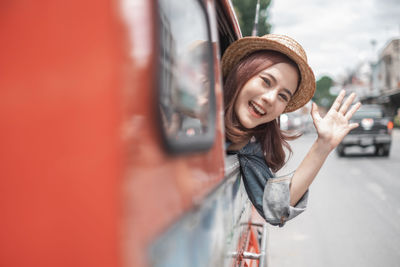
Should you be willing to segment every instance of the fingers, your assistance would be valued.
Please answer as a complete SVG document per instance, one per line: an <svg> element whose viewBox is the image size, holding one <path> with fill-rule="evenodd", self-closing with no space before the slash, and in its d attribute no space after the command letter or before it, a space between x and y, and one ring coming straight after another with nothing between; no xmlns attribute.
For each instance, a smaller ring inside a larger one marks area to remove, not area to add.
<svg viewBox="0 0 400 267"><path fill-rule="evenodd" d="M311 115L314 121L318 121L322 119L318 111L318 106L313 102L312 104Z"/></svg>
<svg viewBox="0 0 400 267"><path fill-rule="evenodd" d="M342 115L346 114L347 111L350 106L353 102L356 96L356 94L355 93L351 93L350 95L342 105L340 108L339 113L344 114Z"/></svg>
<svg viewBox="0 0 400 267"><path fill-rule="evenodd" d="M354 105L350 108L350 107L355 99L356 98L356 94L355 93L351 93L349 97L347 98L343 104L342 103L345 96L345 90L341 90L340 94L338 96L334 102L332 106L332 110L333 109L344 115L348 121L359 108L362 105L359 102Z"/></svg>
<svg viewBox="0 0 400 267"><path fill-rule="evenodd" d="M338 111L340 107L345 96L345 90L341 90L338 96L332 105L331 109L335 109L334 110Z"/></svg>
<svg viewBox="0 0 400 267"><path fill-rule="evenodd" d="M359 127L359 123L350 123L349 125L349 129L352 130L358 127Z"/></svg>
<svg viewBox="0 0 400 267"><path fill-rule="evenodd" d="M358 109L360 108L361 104L360 102L356 102L358 103L354 104L346 114L345 117L348 120L352 119L351 118Z"/></svg>

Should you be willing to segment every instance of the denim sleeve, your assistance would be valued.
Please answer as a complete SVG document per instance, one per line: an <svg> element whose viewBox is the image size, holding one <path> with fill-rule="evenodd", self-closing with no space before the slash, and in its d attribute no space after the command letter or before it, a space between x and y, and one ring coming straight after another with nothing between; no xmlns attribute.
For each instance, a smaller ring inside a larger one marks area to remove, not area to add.
<svg viewBox="0 0 400 267"><path fill-rule="evenodd" d="M266 185L264 189L263 200L263 208L266 221L274 225L284 226L286 221L292 219L301 213L306 209L308 200L308 193L309 193L308 189L302 197L294 207L290 206L290 185L293 174L274 178L269 178Z"/></svg>
<svg viewBox="0 0 400 267"><path fill-rule="evenodd" d="M285 176L275 177L265 161L261 147L258 143L249 143L238 152L238 156L240 164L245 188L249 198L260 215L269 223L273 225L278 225L282 227L286 221L295 217L301 213L306 209L308 197L308 190L294 207L290 206L290 191L289 189L293 173Z"/></svg>

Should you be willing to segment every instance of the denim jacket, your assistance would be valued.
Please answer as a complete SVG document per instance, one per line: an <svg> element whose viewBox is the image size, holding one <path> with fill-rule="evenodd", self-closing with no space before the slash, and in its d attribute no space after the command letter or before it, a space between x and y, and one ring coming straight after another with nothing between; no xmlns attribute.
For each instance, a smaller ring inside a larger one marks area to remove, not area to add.
<svg viewBox="0 0 400 267"><path fill-rule="evenodd" d="M290 193L289 188L293 174L293 173L285 176L275 177L265 161L260 143L250 141L248 144L238 151L228 151L229 154L237 154L239 160L245 188L250 199L258 212L268 223L282 227L286 221L295 217L301 213L306 209L308 198L308 189L306 192L294 207L290 206Z"/></svg>

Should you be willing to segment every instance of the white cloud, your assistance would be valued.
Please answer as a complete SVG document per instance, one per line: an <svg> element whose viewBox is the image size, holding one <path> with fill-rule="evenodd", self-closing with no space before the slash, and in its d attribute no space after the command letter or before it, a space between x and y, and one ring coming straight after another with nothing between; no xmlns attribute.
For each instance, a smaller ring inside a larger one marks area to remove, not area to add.
<svg viewBox="0 0 400 267"><path fill-rule="evenodd" d="M400 0L339 0L335 1L313 0L274 0L269 11L273 27L271 32L289 35L301 43L307 53L310 65L314 70L317 77L326 74L336 77L343 75L347 71L355 67L362 60L376 58L377 51L383 48L390 38L398 37L400 32ZM376 48L371 45L372 39L376 41Z"/></svg>

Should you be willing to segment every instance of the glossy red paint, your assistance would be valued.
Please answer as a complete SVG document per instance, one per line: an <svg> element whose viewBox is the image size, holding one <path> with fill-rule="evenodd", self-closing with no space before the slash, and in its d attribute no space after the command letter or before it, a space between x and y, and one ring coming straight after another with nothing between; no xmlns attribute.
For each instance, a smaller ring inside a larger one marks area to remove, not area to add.
<svg viewBox="0 0 400 267"><path fill-rule="evenodd" d="M156 19L156 6L151 6L151 2L143 1L139 6L134 7L141 12L125 20L125 24L130 35L129 40L139 40L148 44L151 49L148 53L143 52L143 65L136 57L128 60L128 69L131 74L127 82L124 98L126 102L124 112L123 130L125 154L125 168L123 190L124 216L123 226L124 261L126 266L147 266L147 245L181 215L190 208L221 181L224 176L224 170L223 127L221 114L222 106L222 87L220 79L216 79L217 115L217 129L215 143L210 151L196 154L173 157L166 153L160 140L160 127L157 123L154 100L157 99L156 69L157 57L157 35L155 23ZM214 57L218 57L218 52L217 38L213 37ZM145 32L135 30L145 20L148 28ZM128 50L135 51L135 42L130 41ZM216 78L220 76L218 63L215 67ZM207 9L213 8L213 1L207 1ZM211 25L211 30L216 31L216 25ZM213 32L211 36L218 36L218 32Z"/></svg>
<svg viewBox="0 0 400 267"><path fill-rule="evenodd" d="M65 1L6 1L1 4L0 15L0 35L3 40L0 44L0 102L0 111L2 130L0 134L1 149L0 160L0 208L2 212L0 223L0 266L119 266L119 240L120 202L119 197L121 162L119 138L121 80L118 72L122 63L120 24L115 7L105 0Z"/></svg>
<svg viewBox="0 0 400 267"><path fill-rule="evenodd" d="M139 1L81 0L59 1L36 2L22 1L6 1L0 10L0 35L4 41L0 43L0 119L2 126L0 141L2 152L0 156L0 209L2 213L0 224L0 266L147 266L147 246L164 230L211 191L224 177L224 135L222 115L222 86L220 78L216 79L217 127L215 143L209 151L175 158L166 153L161 142L156 109L157 77L157 17L156 1ZM218 35L213 0L204 0L210 17L215 60L215 77L220 77ZM240 32L229 1L219 1L230 13L232 26L239 37Z"/></svg>
<svg viewBox="0 0 400 267"><path fill-rule="evenodd" d="M242 36L239 23L235 13L234 8L231 1L229 0L219 0L221 1L215 0L218 2L220 2L223 7L223 10L227 13L226 16L226 17L230 19L229 24L236 34L237 39L242 37Z"/></svg>

